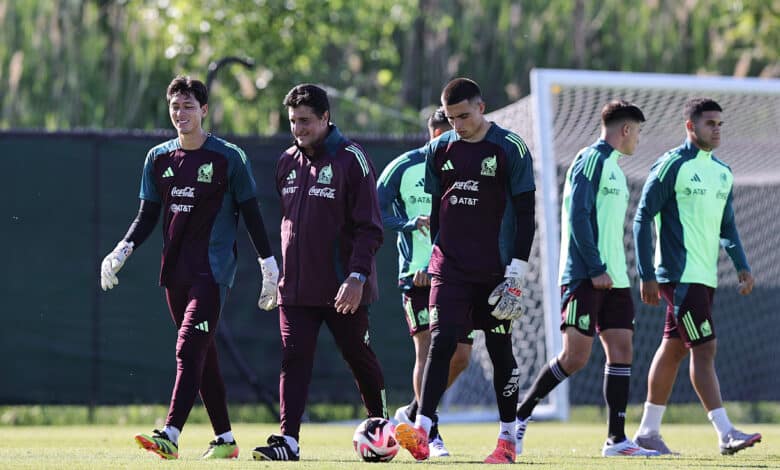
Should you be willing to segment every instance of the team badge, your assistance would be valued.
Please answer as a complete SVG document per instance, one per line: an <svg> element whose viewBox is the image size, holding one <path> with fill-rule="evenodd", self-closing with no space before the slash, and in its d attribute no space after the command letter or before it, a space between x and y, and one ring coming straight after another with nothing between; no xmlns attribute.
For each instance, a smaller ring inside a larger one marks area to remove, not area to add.
<svg viewBox="0 0 780 470"><path fill-rule="evenodd" d="M701 324L700 329L701 332L703 337L710 336L712 333L712 329L710 324L708 320L706 320Z"/></svg>
<svg viewBox="0 0 780 470"><path fill-rule="evenodd" d="M584 315L579 317L578 322L578 327L582 330L589 330L590 320L590 319L589 315Z"/></svg>
<svg viewBox="0 0 780 470"><path fill-rule="evenodd" d="M437 306L431 306L429 310L429 323L432 325L438 323L438 310Z"/></svg>
<svg viewBox="0 0 780 470"><path fill-rule="evenodd" d="M208 183L212 183L213 170L213 166L212 162L202 165L198 168L197 181L199 182Z"/></svg>
<svg viewBox="0 0 780 470"><path fill-rule="evenodd" d="M496 155L483 159L481 166L481 175L486 176L495 177L496 175L497 164Z"/></svg>
<svg viewBox="0 0 780 470"><path fill-rule="evenodd" d="M722 188L726 188L728 185L728 178L726 173L724 172L720 174L720 180L721 186Z"/></svg>
<svg viewBox="0 0 780 470"><path fill-rule="evenodd" d="M317 184L323 184L330 185L333 177L333 171L330 164L321 169L318 175Z"/></svg>
<svg viewBox="0 0 780 470"><path fill-rule="evenodd" d="M420 323L425 324L429 322L429 316L428 309L423 309L418 312L418 316L420 321Z"/></svg>

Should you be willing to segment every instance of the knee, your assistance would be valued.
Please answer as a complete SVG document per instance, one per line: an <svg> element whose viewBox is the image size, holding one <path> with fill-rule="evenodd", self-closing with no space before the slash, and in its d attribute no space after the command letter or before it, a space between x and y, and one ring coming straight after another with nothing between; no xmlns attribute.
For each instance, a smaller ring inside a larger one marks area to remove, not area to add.
<svg viewBox="0 0 780 470"><path fill-rule="evenodd" d="M431 343L428 356L432 359L444 360L449 363L455 351L457 344L456 336L454 330L438 328L431 333Z"/></svg>
<svg viewBox="0 0 780 470"><path fill-rule="evenodd" d="M571 375L583 368L587 363L589 359L589 356L573 353L568 351L564 351L557 357L561 367L567 375Z"/></svg>

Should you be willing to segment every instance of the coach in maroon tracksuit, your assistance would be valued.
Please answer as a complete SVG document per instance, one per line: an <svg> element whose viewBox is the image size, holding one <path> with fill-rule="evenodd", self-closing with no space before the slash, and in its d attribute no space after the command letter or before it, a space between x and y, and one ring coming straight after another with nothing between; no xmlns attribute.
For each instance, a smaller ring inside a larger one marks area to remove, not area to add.
<svg viewBox="0 0 780 470"><path fill-rule="evenodd" d="M360 146L344 137L335 125L331 124L328 99L325 90L310 84L302 84L293 88L284 99L295 144L283 153L277 164L276 185L282 201L281 233L283 260L282 275L279 285L280 325L283 353L280 380L281 435L270 435L266 446L256 448L253 453L255 460L298 460L300 454L298 445L300 425L310 383L317 337L321 324L325 322L353 373L369 417L386 417L384 382L380 366L369 342L368 304L377 299L377 283L374 257L383 240L383 231L377 194L375 169Z"/></svg>

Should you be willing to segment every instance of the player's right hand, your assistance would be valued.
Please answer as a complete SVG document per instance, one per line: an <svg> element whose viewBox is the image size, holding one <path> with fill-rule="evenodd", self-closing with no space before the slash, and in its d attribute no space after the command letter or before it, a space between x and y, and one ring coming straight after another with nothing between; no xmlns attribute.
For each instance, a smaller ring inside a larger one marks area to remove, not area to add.
<svg viewBox="0 0 780 470"><path fill-rule="evenodd" d="M660 300L660 293L659 289L658 282L654 280L649 281L640 281L640 290L641 300L646 304L655 306L659 304Z"/></svg>
<svg viewBox="0 0 780 470"><path fill-rule="evenodd" d="M607 272L605 272L597 276L590 278L594 289L601 290L611 289L613 286L613 282L611 278Z"/></svg>
<svg viewBox="0 0 780 470"><path fill-rule="evenodd" d="M431 284L431 277L426 271L421 269L416 271L413 276L413 285L416 287L429 287Z"/></svg>
<svg viewBox="0 0 780 470"><path fill-rule="evenodd" d="M258 303L258 307L264 310L268 311L277 307L278 294L277 285L278 285L279 271L275 257L271 256L265 259L258 258L261 269L263 279L261 291Z"/></svg>
<svg viewBox="0 0 780 470"><path fill-rule="evenodd" d="M111 289L118 284L118 279L116 275L132 252L134 246L134 242L128 242L122 239L116 246L103 260L101 264L100 279L101 288L105 291Z"/></svg>
<svg viewBox="0 0 780 470"><path fill-rule="evenodd" d="M429 235L430 225L430 216L419 215L416 219L416 229L420 231L422 235L427 236Z"/></svg>
<svg viewBox="0 0 780 470"><path fill-rule="evenodd" d="M517 259L512 259L512 262L506 267L505 276L505 280L492 291L488 298L488 303L496 306L491 313L497 320L513 320L523 315L526 309L522 297L525 286L525 275L528 269L528 262Z"/></svg>
<svg viewBox="0 0 780 470"><path fill-rule="evenodd" d="M755 281L750 271L744 270L738 273L739 286L738 290L741 295L747 295L751 293L753 289Z"/></svg>

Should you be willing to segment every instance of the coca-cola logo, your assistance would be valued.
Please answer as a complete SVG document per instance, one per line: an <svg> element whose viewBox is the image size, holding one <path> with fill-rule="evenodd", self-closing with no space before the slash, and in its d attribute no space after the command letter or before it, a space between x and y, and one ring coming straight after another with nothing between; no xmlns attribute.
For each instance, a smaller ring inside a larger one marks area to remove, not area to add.
<svg viewBox="0 0 780 470"><path fill-rule="evenodd" d="M452 185L452 189L470 191L475 192L479 192L479 181L473 180L468 180L466 181L457 181Z"/></svg>
<svg viewBox="0 0 780 470"><path fill-rule="evenodd" d="M195 198L195 187L189 187L179 188L175 186L171 188L171 197L178 197Z"/></svg>
<svg viewBox="0 0 780 470"><path fill-rule="evenodd" d="M315 187L311 187L308 192L308 195L311 196L330 199L335 199L335 188L326 187L320 188Z"/></svg>

